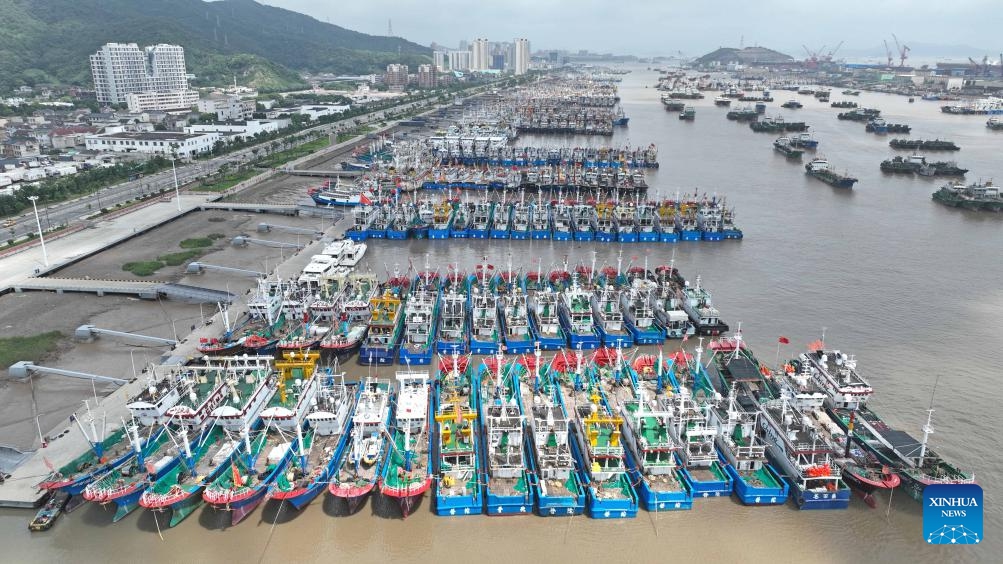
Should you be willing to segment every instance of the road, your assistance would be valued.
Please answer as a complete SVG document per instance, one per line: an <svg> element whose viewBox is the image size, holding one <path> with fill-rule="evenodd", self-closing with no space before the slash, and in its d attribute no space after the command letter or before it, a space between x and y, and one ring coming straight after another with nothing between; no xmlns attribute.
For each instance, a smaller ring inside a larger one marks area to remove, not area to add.
<svg viewBox="0 0 1003 564"><path fill-rule="evenodd" d="M162 189L173 190L175 186L174 171L170 169L158 173L107 187L96 192L76 199L38 207L38 213L42 229L47 230L64 224L71 225L80 221L104 208L113 208L118 204L144 195L156 193ZM267 142L207 160L188 162L176 161L177 182L181 189L187 184L214 173L224 164L233 168L254 158L253 150L259 150L273 141ZM387 112L408 112L421 108L442 107L434 102L434 97L398 106L394 106L347 120L301 130L289 136L297 136L309 132L317 132L323 135L335 134L355 128L357 123L363 125L383 121ZM31 209L13 218L13 225L4 224L0 240L13 239L31 233L37 233L36 219ZM467 96L482 92L486 87L482 86L463 93ZM169 191L165 196L174 197Z"/></svg>

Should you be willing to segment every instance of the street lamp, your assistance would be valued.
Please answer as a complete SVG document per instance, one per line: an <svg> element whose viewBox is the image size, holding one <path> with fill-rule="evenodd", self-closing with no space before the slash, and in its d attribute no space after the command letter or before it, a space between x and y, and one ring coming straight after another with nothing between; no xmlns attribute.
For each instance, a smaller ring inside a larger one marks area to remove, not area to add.
<svg viewBox="0 0 1003 564"><path fill-rule="evenodd" d="M173 153L171 155L172 170L174 179L176 193L177 203L177 208L180 213L181 210L181 205L179 187L178 178L175 165L175 157Z"/></svg>
<svg viewBox="0 0 1003 564"><path fill-rule="evenodd" d="M38 213L36 201L39 199L38 196L30 196L28 198L32 203L40 239L45 267L50 266L47 257L47 252L45 246L44 238L40 222L40 218Z"/></svg>

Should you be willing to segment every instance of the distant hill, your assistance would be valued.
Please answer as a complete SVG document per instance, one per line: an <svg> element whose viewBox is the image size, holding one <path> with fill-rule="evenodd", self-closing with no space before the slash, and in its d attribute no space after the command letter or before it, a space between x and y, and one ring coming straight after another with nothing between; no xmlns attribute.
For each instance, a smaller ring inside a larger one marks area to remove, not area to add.
<svg viewBox="0 0 1003 564"><path fill-rule="evenodd" d="M300 13L264 5L250 0L225 0L210 2L199 0L0 0L0 93L21 85L48 83L90 86L89 56L107 42L134 42L142 46L158 43L180 44L185 48L188 71L198 76L197 84L230 82L236 74L239 83L272 90L302 85L298 71L361 74L382 71L388 63L403 62L412 65L430 61L431 49L400 38L371 36L319 21Z"/></svg>
<svg viewBox="0 0 1003 564"><path fill-rule="evenodd" d="M789 55L763 47L746 47L742 49L722 47L693 61L694 65L709 65L715 63L721 64L738 63L742 64L763 63L776 63L791 62L795 59Z"/></svg>

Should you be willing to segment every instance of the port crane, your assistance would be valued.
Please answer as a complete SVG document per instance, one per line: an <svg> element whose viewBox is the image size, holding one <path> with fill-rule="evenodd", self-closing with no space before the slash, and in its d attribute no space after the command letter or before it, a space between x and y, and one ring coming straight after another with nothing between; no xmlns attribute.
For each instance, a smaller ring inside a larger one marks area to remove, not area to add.
<svg viewBox="0 0 1003 564"><path fill-rule="evenodd" d="M899 68L904 67L908 56L908 52L912 49L905 44L901 44L893 32L893 38L897 49L899 53L900 61ZM889 65L892 59L889 56Z"/></svg>
<svg viewBox="0 0 1003 564"><path fill-rule="evenodd" d="M890 67L892 66L893 58L892 52L887 42L887 40L883 40L885 48L887 61L886 65Z"/></svg>

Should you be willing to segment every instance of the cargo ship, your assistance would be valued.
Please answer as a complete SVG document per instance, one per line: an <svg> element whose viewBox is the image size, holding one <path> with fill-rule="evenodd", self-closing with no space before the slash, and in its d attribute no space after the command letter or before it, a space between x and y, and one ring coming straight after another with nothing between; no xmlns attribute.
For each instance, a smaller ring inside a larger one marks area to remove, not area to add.
<svg viewBox="0 0 1003 564"><path fill-rule="evenodd" d="M806 174L822 181L832 186L842 188L851 188L858 180L850 176L843 174L839 174L833 171L828 160L823 158L815 158L805 165Z"/></svg>

